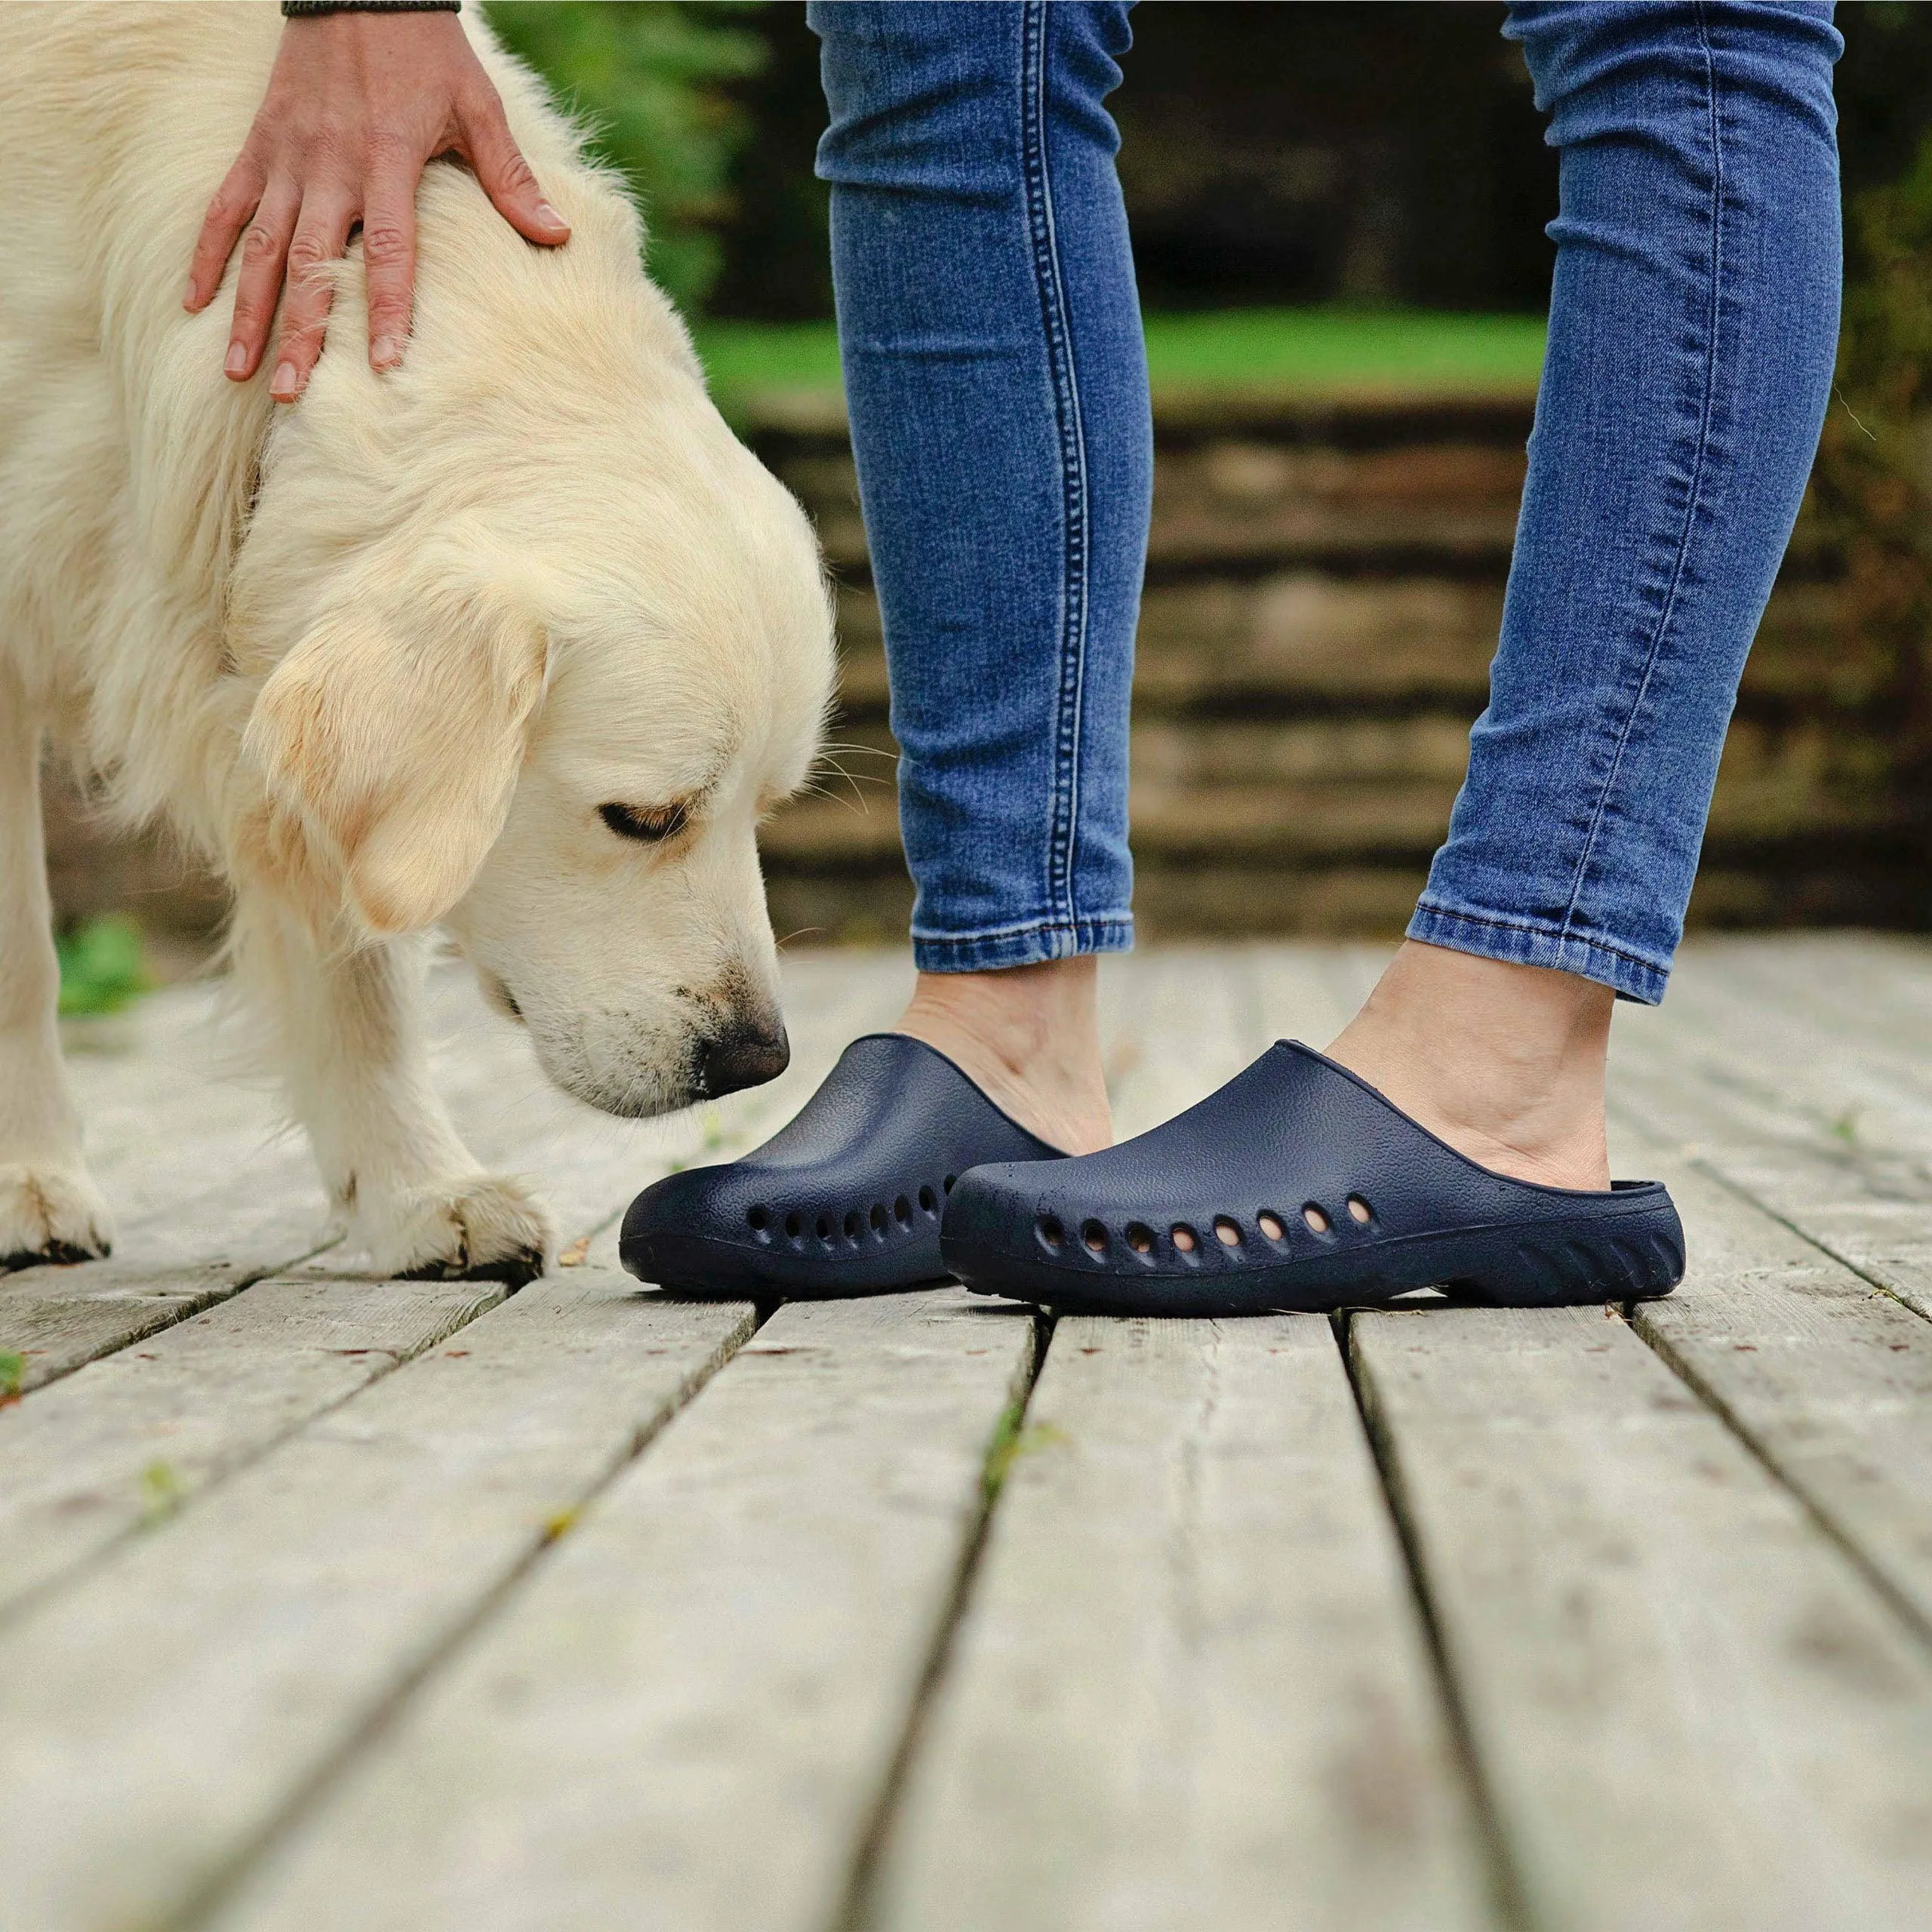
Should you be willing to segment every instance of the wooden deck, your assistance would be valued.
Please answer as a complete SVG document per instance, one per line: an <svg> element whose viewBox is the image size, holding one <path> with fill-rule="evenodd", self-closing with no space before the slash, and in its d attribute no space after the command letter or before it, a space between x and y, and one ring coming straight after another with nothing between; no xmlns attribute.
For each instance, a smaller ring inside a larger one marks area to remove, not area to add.
<svg viewBox="0 0 1932 1932"><path fill-rule="evenodd" d="M275 1136L266 1096L216 1078L209 994L171 991L75 1045L94 1161L122 1220L113 1260L0 1282L0 1349L19 1355L23 1398L0 1411L0 1925L8 1932L1874 1932L1932 1927L1932 947L1823 937L1694 949L1664 1009L1620 1015L1614 1097L1619 1169L1669 1180L1690 1234L1692 1272L1675 1298L1636 1310L1415 1311L1220 1323L1044 1320L952 1290L773 1310L669 1302L617 1271L613 1217L670 1162L724 1157L768 1134L854 1033L888 1019L909 975L896 955L825 953L789 968L796 1062L783 1082L670 1126L627 1128L556 1099L454 972L436 986L447 1089L479 1155L544 1179L573 1264L506 1301L491 1286L370 1282L333 1263L304 1150ZM1370 950L1282 947L1148 953L1109 967L1108 1034L1119 1127L1136 1131L1201 1094L1280 1033L1325 1040L1375 970Z"/></svg>

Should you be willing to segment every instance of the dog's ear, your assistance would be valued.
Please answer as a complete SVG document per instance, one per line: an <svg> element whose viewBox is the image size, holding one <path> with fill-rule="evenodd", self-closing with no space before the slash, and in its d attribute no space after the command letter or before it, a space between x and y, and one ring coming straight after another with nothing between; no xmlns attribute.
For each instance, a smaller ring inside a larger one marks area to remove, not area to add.
<svg viewBox="0 0 1932 1932"><path fill-rule="evenodd" d="M523 761L528 727L543 696L546 641L535 613L512 593L451 585L432 592L342 608L321 618L269 676L254 704L243 737L243 763L260 786L249 856L319 930L346 915L363 936L385 937L427 928L460 900L502 829Z"/></svg>

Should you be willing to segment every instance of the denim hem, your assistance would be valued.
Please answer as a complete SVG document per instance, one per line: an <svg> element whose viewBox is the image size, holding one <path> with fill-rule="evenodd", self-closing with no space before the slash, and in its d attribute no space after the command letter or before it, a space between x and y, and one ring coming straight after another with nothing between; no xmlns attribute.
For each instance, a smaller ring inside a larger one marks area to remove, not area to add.
<svg viewBox="0 0 1932 1932"><path fill-rule="evenodd" d="M1644 1004L1660 1003L1668 983L1669 968L1548 924L1447 909L1423 903L1419 904L1407 930L1408 938L1503 961L1566 971L1608 985L1620 996Z"/></svg>
<svg viewBox="0 0 1932 1932"><path fill-rule="evenodd" d="M1125 913L1069 921L1045 921L974 934L945 935L915 932L913 937L914 961L919 971L938 973L997 971L1086 955L1131 949L1134 938L1132 915Z"/></svg>

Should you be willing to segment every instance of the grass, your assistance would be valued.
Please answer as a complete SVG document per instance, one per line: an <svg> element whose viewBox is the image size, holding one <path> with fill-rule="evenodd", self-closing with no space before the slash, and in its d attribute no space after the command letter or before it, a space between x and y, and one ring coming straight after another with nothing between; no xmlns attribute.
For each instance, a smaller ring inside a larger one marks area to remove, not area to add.
<svg viewBox="0 0 1932 1932"><path fill-rule="evenodd" d="M1048 1447L1067 1446L1071 1440L1064 1432L1051 1423L1023 1425L1023 1404L1017 1399L1002 1414L987 1451L982 1478L983 1495L989 1507L996 1500L1016 1460Z"/></svg>
<svg viewBox="0 0 1932 1932"><path fill-rule="evenodd" d="M1409 395L1532 389L1541 367L1546 325L1539 316L1324 308L1246 309L1144 318L1150 377L1156 394L1251 389L1315 394L1376 392ZM782 325L711 321L697 325L697 340L715 392L728 414L761 392L835 392L840 385L835 331L830 321Z"/></svg>
<svg viewBox="0 0 1932 1932"><path fill-rule="evenodd" d="M174 1512L186 1499L186 1489L177 1471L167 1461L158 1460L148 1463L140 1474L143 1503L143 1521L150 1527Z"/></svg>
<svg viewBox="0 0 1932 1932"><path fill-rule="evenodd" d="M125 918L109 917L92 919L56 941L60 974L59 1011L63 1017L109 1014L120 1011L148 988L149 982L143 960L140 931L134 922Z"/></svg>

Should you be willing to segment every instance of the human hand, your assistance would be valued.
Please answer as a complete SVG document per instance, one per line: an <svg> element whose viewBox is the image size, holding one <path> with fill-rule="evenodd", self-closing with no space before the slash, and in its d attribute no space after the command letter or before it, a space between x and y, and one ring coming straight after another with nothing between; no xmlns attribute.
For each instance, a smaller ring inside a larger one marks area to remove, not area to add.
<svg viewBox="0 0 1932 1932"><path fill-rule="evenodd" d="M288 285L271 396L285 403L299 396L321 350L333 294L327 265L344 254L354 226L361 223L367 280L370 363L380 371L399 364L409 333L415 262L415 194L423 167L434 156L453 152L468 163L500 214L528 241L553 247L568 239L569 227L546 200L510 133L500 99L452 12L347 12L288 20L266 94L243 150L211 202L195 248L185 306L198 312L213 299L237 239L246 229L225 370L232 380L248 380L260 365L285 275Z"/></svg>

